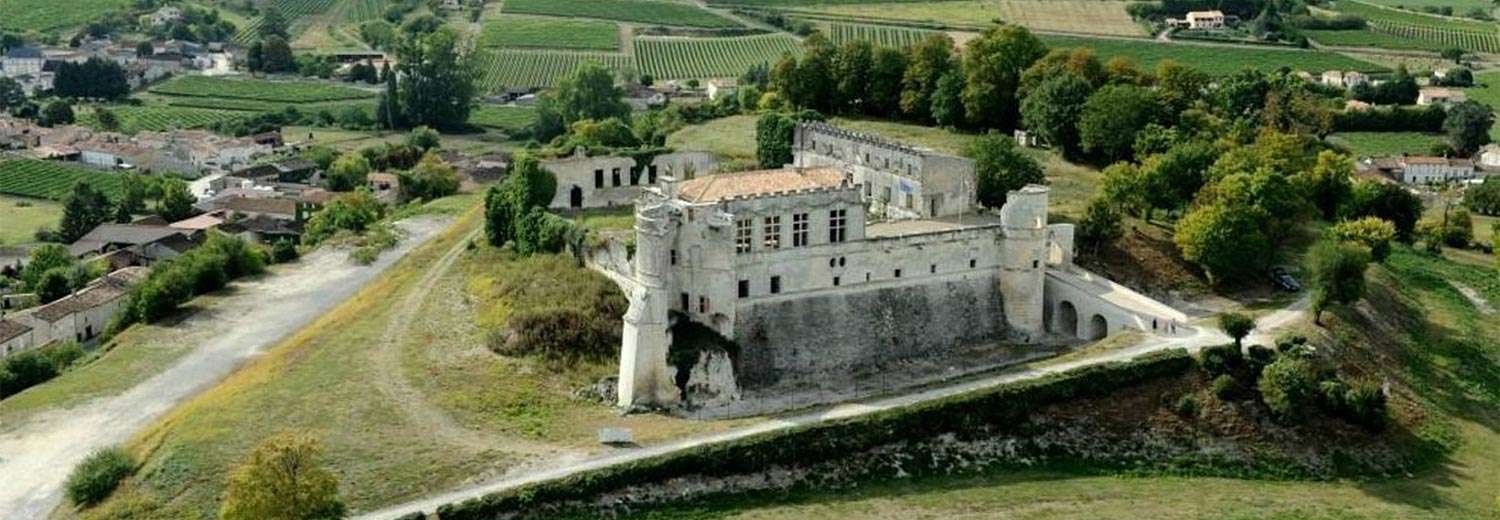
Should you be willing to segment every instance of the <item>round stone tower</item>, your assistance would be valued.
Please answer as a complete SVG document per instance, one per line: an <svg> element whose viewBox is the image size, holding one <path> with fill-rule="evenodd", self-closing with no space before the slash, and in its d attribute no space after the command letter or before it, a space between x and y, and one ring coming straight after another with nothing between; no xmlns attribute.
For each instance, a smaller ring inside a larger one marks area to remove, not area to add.
<svg viewBox="0 0 1500 520"><path fill-rule="evenodd" d="M638 206L636 221L635 287L628 296L629 307L623 319L622 342L618 382L618 406L625 407L644 405L668 405L680 401L680 393L675 384L675 372L668 364L667 356L671 340L669 330L669 297L667 290L670 274L669 257L672 240L671 215L663 203Z"/></svg>
<svg viewBox="0 0 1500 520"><path fill-rule="evenodd" d="M1019 190L1009 192L1000 213L1003 235L1000 281L1002 303L1007 323L1015 340L1025 342L1038 341L1044 333L1044 312L1043 287L1045 274L1048 230L1047 215L1049 188L1039 185L1028 185Z"/></svg>

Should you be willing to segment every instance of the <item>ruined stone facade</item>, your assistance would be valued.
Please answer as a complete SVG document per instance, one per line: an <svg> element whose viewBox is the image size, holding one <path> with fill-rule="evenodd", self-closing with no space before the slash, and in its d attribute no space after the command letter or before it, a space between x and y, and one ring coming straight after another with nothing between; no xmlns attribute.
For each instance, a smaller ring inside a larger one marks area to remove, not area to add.
<svg viewBox="0 0 1500 520"><path fill-rule="evenodd" d="M644 187L657 185L662 176L685 178L713 172L717 164L712 155L704 152L678 152L655 155L648 164L638 164L635 158L620 156L587 156L580 147L578 154L569 157L541 161L541 167L553 173L558 182L556 193L549 207L553 209L579 209L631 205L640 195Z"/></svg>
<svg viewBox="0 0 1500 520"><path fill-rule="evenodd" d="M1078 282L1072 262L1072 225L1047 223L1048 188L1034 185L1010 193L998 215L977 215L943 219L916 219L920 213L963 203L960 214L973 212L972 195L935 188L965 185L909 162L913 170L886 178L843 164L707 175L680 182L663 176L659 184L645 189L637 204L636 251L630 262L621 262L616 251L592 262L626 287L631 306L625 318L618 393L620 406L676 404L684 394L675 381L690 379L695 393L723 396L773 385L786 378L815 378L822 374L862 373L904 360L937 355L980 344L1039 342L1062 327L1052 321L1065 298L1070 309L1104 315L1106 332L1153 321L1164 331L1187 319L1165 305L1116 312L1105 309L1132 305L1129 300L1103 298L1120 287ZM696 373L681 379L667 362L672 319L691 319L738 344L730 390L724 387L722 359L709 378ZM914 193L937 197L938 204L918 203L900 218L867 222L867 214L890 217L872 205L866 183L915 181ZM899 146L890 152L906 160L922 156ZM803 126L798 135L824 135L820 127ZM1074 318L1072 337L1083 337ZM972 167L952 170L972 177ZM798 163L812 161L804 152Z"/></svg>

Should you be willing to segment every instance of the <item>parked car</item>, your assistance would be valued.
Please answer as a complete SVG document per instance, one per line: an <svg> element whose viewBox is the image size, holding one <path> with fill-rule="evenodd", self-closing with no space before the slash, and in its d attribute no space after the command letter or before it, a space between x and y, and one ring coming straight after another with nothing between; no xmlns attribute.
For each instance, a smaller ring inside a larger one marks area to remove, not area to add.
<svg viewBox="0 0 1500 520"><path fill-rule="evenodd" d="M1282 267L1273 267L1271 271L1271 277L1274 284L1280 289L1289 292L1297 292L1303 288L1298 281L1290 275L1286 269Z"/></svg>

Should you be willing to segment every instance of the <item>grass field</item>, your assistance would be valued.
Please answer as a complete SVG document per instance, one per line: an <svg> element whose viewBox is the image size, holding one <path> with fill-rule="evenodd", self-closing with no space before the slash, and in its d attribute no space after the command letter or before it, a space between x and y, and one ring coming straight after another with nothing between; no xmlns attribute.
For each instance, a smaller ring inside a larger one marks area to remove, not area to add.
<svg viewBox="0 0 1500 520"><path fill-rule="evenodd" d="M593 61L619 72L635 67L635 61L628 55L611 53L515 50L487 50L478 54L476 58L481 76L480 80L481 90L493 92L506 87L551 87L585 61Z"/></svg>
<svg viewBox="0 0 1500 520"><path fill-rule="evenodd" d="M725 38L664 38L642 37L635 40L635 50L641 74L650 74L659 79L726 77L737 77L756 64L773 64L786 52L798 53L799 45L795 38L784 34L773 34Z"/></svg>
<svg viewBox="0 0 1500 520"><path fill-rule="evenodd" d="M201 76L182 76L148 89L151 93L160 95L294 103L305 103L374 98L376 93L343 86L324 83L221 78Z"/></svg>
<svg viewBox="0 0 1500 520"><path fill-rule="evenodd" d="M24 33L28 31L46 32L80 26L98 17L102 12L121 9L133 4L132 0L0 0L0 30L18 33Z"/></svg>
<svg viewBox="0 0 1500 520"><path fill-rule="evenodd" d="M836 44L842 44L849 41L868 41L878 46L899 48L908 47L916 44L939 31L880 25L828 22L824 22L819 24L830 40Z"/></svg>
<svg viewBox="0 0 1500 520"><path fill-rule="evenodd" d="M737 22L687 3L645 0L507 0L503 5L503 13L546 15L573 18L592 18L633 22L644 24L709 28L729 28L741 26Z"/></svg>
<svg viewBox="0 0 1500 520"><path fill-rule="evenodd" d="M1493 109L1500 110L1500 71L1491 71L1475 74L1475 86L1465 90L1468 99L1489 105ZM1492 139L1500 143L1500 126L1493 126L1490 133Z"/></svg>
<svg viewBox="0 0 1500 520"><path fill-rule="evenodd" d="M470 114L469 123L483 127L498 129L504 131L512 132L526 128L534 122L536 109L532 107L519 107L484 105L477 105Z"/></svg>
<svg viewBox="0 0 1500 520"><path fill-rule="evenodd" d="M1445 142L1444 136L1437 134L1428 134L1413 132L1344 132L1333 134L1330 138L1334 143L1347 147L1355 157L1378 156L1387 156L1407 154L1418 154L1425 155L1431 153L1432 145Z"/></svg>
<svg viewBox="0 0 1500 520"><path fill-rule="evenodd" d="M324 13L337 6L340 0L267 0L259 4L264 8L274 8L278 10L290 26L298 26L310 18ZM257 17L248 24L239 27L240 31L236 38L237 43L249 44L259 37L259 30L264 21L264 17Z"/></svg>
<svg viewBox="0 0 1500 520"><path fill-rule="evenodd" d="M1116 56L1122 56L1134 60L1141 68L1150 69L1161 60L1170 59L1192 66L1212 75L1231 74L1247 67L1270 72L1283 66L1315 73L1327 70L1355 70L1375 73L1389 71L1385 67L1330 52L1288 49L1258 48L1169 43L1141 39L1137 40L1040 35L1041 39L1050 47L1092 47L1102 59L1107 60Z"/></svg>
<svg viewBox="0 0 1500 520"><path fill-rule="evenodd" d="M1361 16L1367 20L1369 27L1368 31L1318 31L1314 40L1331 45L1358 46L1369 46L1400 49L1439 50L1449 47L1458 47L1469 51L1490 52L1500 52L1500 34L1493 23L1489 23L1459 18L1436 16L1378 6L1353 0L1339 0L1334 6L1339 12Z"/></svg>
<svg viewBox="0 0 1500 520"><path fill-rule="evenodd" d="M0 245L11 245L21 243L32 242L36 230L43 227L56 228L62 217L62 206L54 201L23 197L18 197L7 195L0 195Z"/></svg>
<svg viewBox="0 0 1500 520"><path fill-rule="evenodd" d="M541 17L515 16L503 16L484 21L480 42L485 47L534 48L546 48L580 50L617 51L620 46L618 26L614 23L590 20L575 20Z"/></svg>
<svg viewBox="0 0 1500 520"><path fill-rule="evenodd" d="M1123 36L1145 36L1146 32L1125 11L1126 2L1102 0L966 0L934 2L907 2L872 4L837 4L797 9L793 12L804 12L866 20L918 22L957 26L987 26L997 20L1020 25L1036 30Z"/></svg>
<svg viewBox="0 0 1500 520"><path fill-rule="evenodd" d="M25 159L0 160L0 194L54 200L61 200L69 194L74 184L81 182L86 182L101 190L112 198L117 197L121 188L120 176L106 172L61 164L54 162Z"/></svg>
<svg viewBox="0 0 1500 520"><path fill-rule="evenodd" d="M171 129L187 129L206 128L221 123L245 118L247 113L234 111L170 106L145 106L125 105L106 108L116 116L120 123L120 132L133 133L141 131L163 131ZM86 125L96 125L95 112L89 111L80 115L79 122Z"/></svg>
<svg viewBox="0 0 1500 520"><path fill-rule="evenodd" d="M1325 45L1343 47L1371 47L1389 49L1422 50L1429 50L1433 51L1442 50L1445 46L1439 43L1411 39L1372 30L1304 30L1305 35L1318 43Z"/></svg>
<svg viewBox="0 0 1500 520"><path fill-rule="evenodd" d="M1461 15L1471 9L1482 9L1488 11L1495 6L1487 0L1364 0L1369 3L1383 6L1418 11L1425 7L1452 7L1456 15Z"/></svg>

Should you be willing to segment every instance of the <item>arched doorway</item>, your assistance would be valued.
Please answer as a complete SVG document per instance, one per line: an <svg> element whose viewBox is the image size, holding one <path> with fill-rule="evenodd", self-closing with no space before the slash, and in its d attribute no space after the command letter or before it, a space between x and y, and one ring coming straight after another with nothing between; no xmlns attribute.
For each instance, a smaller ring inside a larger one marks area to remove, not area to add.
<svg viewBox="0 0 1500 520"><path fill-rule="evenodd" d="M1108 325L1106 320L1102 315L1096 314L1091 318L1088 334L1086 339L1093 340L1103 339L1108 333Z"/></svg>
<svg viewBox="0 0 1500 520"><path fill-rule="evenodd" d="M579 186L575 185L571 188L570 195L570 208L582 208L584 196L583 191Z"/></svg>
<svg viewBox="0 0 1500 520"><path fill-rule="evenodd" d="M1055 332L1075 337L1078 337L1078 317L1076 308L1070 301L1064 301L1059 304L1054 327Z"/></svg>

